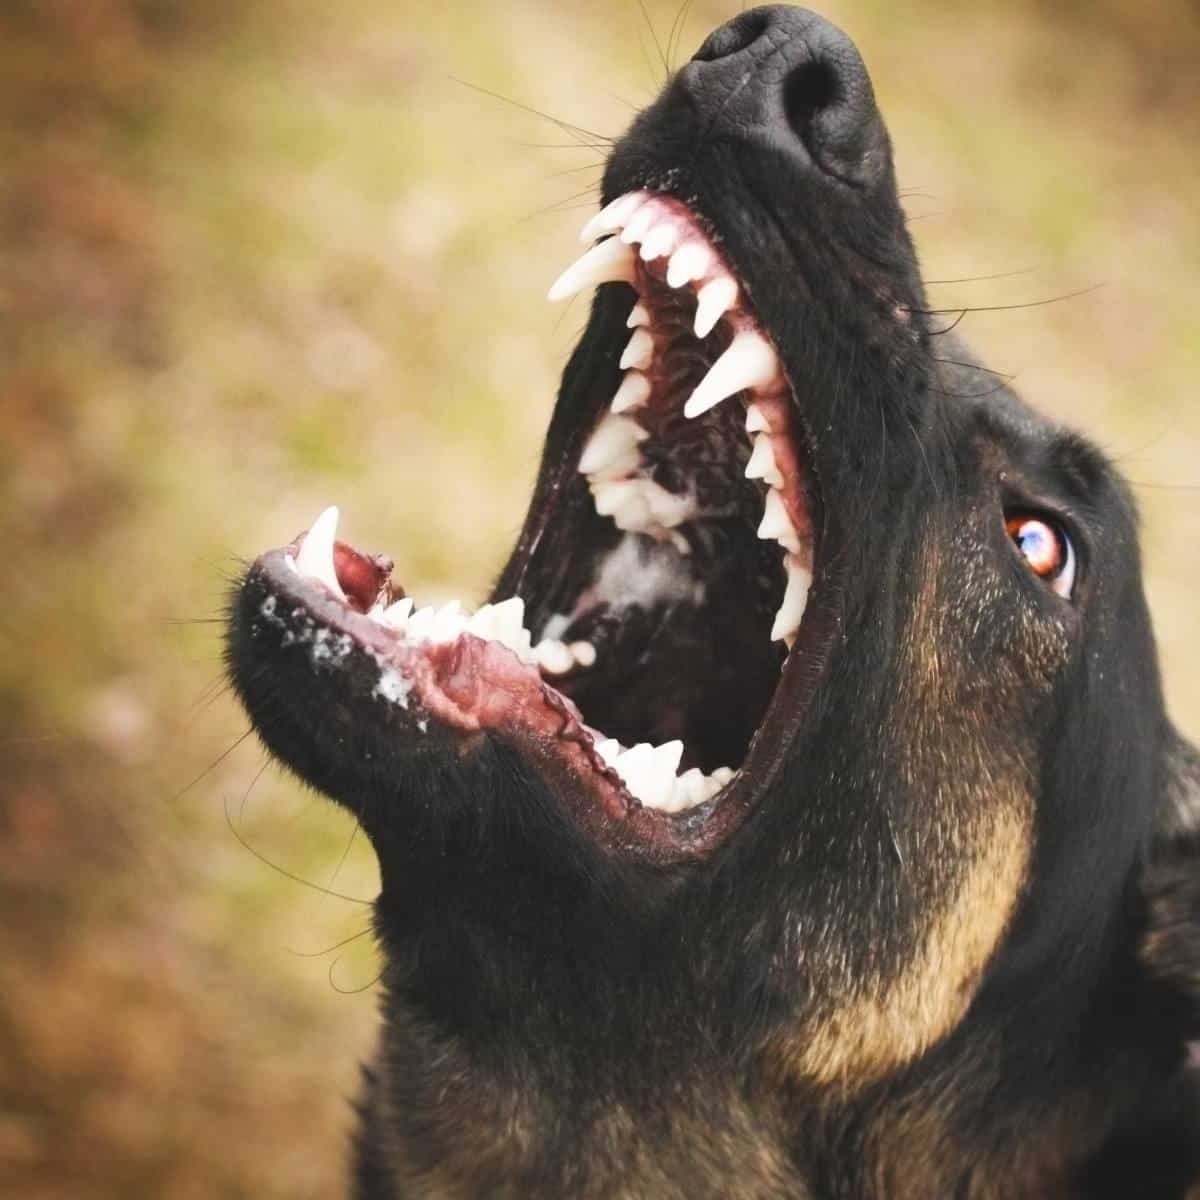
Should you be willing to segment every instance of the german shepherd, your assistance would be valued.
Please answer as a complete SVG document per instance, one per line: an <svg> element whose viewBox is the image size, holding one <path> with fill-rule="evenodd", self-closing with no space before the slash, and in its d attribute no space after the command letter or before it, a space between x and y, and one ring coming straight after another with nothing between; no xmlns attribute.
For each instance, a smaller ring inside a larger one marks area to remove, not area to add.
<svg viewBox="0 0 1200 1200"><path fill-rule="evenodd" d="M354 1171L358 1197L885 1198L1185 1197L1200 1173L1197 1079L1188 1040L1200 1035L1200 759L1167 718L1139 567L1136 512L1127 487L1094 445L1040 417L973 361L926 300L869 77L851 40L813 12L775 5L747 11L713 33L613 149L583 256L552 288L552 299L595 292L589 323L564 375L527 520L487 605L420 609L392 581L392 563L336 540L336 509L249 569L234 595L228 638L229 671L263 742L282 763L361 820L382 865L374 925L385 961L382 1040L366 1078Z"/></svg>

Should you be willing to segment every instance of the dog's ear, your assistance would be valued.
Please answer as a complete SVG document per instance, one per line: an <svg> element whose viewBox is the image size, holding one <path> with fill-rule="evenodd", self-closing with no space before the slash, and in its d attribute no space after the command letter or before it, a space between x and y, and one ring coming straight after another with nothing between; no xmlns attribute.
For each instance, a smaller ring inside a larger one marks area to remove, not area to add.
<svg viewBox="0 0 1200 1200"><path fill-rule="evenodd" d="M1179 1001L1188 1039L1200 1039L1200 752L1172 730L1167 737L1165 785L1154 842L1142 875L1142 888L1146 905L1146 925L1139 956L1150 976Z"/></svg>

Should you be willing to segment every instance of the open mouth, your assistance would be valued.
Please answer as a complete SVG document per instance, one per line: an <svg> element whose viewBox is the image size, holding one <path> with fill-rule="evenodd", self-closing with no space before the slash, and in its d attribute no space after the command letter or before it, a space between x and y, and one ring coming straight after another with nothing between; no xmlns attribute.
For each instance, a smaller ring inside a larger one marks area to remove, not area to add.
<svg viewBox="0 0 1200 1200"><path fill-rule="evenodd" d="M553 284L553 301L613 285L627 315L620 344L607 347L615 385L602 411L582 414L531 537L524 538L493 601L471 612L458 605L419 608L392 581L392 563L336 541L337 510L328 509L294 545L260 558L246 584L258 579L256 626L275 630L282 646L304 646L318 670L364 654L377 670L372 699L402 712L405 729L492 733L531 759L557 793L569 792L590 824L625 826L629 842L666 835L674 846L705 839L699 832L738 790L765 784L785 729L795 721L797 692L773 706L780 679L792 674L818 563L821 505L807 433L769 332L757 320L743 286L700 217L672 195L638 191L622 195L586 224L582 240L600 239Z"/></svg>

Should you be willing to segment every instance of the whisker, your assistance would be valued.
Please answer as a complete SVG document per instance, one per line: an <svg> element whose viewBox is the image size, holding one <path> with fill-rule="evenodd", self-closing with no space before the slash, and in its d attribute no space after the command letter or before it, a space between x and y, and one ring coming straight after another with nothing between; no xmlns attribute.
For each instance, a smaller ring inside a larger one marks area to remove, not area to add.
<svg viewBox="0 0 1200 1200"><path fill-rule="evenodd" d="M238 829L229 808L229 800L226 796L224 803L225 818L230 831L241 846L260 862L286 879L324 895L365 906L370 906L373 901L332 890L296 874L276 863L254 847Z"/></svg>
<svg viewBox="0 0 1200 1200"><path fill-rule="evenodd" d="M254 733L254 729L251 725L232 744L207 766L204 770L170 798L168 802L174 804L205 778L245 742Z"/></svg>

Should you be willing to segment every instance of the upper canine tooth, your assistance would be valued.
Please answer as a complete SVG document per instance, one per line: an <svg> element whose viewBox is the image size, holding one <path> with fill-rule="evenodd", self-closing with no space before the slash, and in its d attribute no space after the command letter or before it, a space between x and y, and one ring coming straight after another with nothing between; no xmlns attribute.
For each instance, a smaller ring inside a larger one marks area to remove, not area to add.
<svg viewBox="0 0 1200 1200"><path fill-rule="evenodd" d="M629 219L625 222L625 226L620 235L621 240L628 245L640 242L653 224L656 218L655 207L647 205L641 208Z"/></svg>
<svg viewBox="0 0 1200 1200"><path fill-rule="evenodd" d="M698 300L694 328L696 337L702 339L708 335L727 311L733 307L738 297L738 285L732 277L724 275L710 281L701 287L698 293Z"/></svg>
<svg viewBox="0 0 1200 1200"><path fill-rule="evenodd" d="M779 491L772 487L767 492L763 517L756 534L762 540L773 539L779 541L784 547L794 554L799 552L800 546L797 534L791 522Z"/></svg>
<svg viewBox="0 0 1200 1200"><path fill-rule="evenodd" d="M637 370L630 370L626 374L611 404L611 412L619 414L644 406L651 393L651 385L646 376Z"/></svg>
<svg viewBox="0 0 1200 1200"><path fill-rule="evenodd" d="M785 640L790 647L805 611L808 595L812 582L812 575L808 568L796 558L789 557L787 561L787 583L783 601L775 619L771 634L771 641Z"/></svg>
<svg viewBox="0 0 1200 1200"><path fill-rule="evenodd" d="M751 330L738 333L728 348L714 364L684 406L684 417L695 418L730 396L746 389L760 387L772 381L778 373L778 359L773 349L761 335Z"/></svg>
<svg viewBox="0 0 1200 1200"><path fill-rule="evenodd" d="M770 435L760 434L755 437L753 450L745 468L745 477L751 479L762 479L772 488L783 488L783 478L775 460Z"/></svg>
<svg viewBox="0 0 1200 1200"><path fill-rule="evenodd" d="M652 335L645 328L636 328L620 360L619 365L622 370L633 368L643 370L649 366L653 358L654 344Z"/></svg>
<svg viewBox="0 0 1200 1200"><path fill-rule="evenodd" d="M645 305L639 302L635 304L630 313L626 323L628 328L632 329L638 327L649 326L650 322L650 315Z"/></svg>
<svg viewBox="0 0 1200 1200"><path fill-rule="evenodd" d="M667 275L667 284L673 288L678 288L689 282L702 276L710 267L712 260L711 250L701 242L693 241L686 243L673 253L670 259Z"/></svg>
<svg viewBox="0 0 1200 1200"><path fill-rule="evenodd" d="M296 569L300 574L316 579L330 589L336 597L344 601L347 597L337 579L334 563L334 545L340 512L336 506L331 506L322 512L307 533L295 560Z"/></svg>
<svg viewBox="0 0 1200 1200"><path fill-rule="evenodd" d="M650 435L632 418L614 415L610 411L602 420L592 434L581 456L578 468L580 473L591 476L636 451L637 445Z"/></svg>
<svg viewBox="0 0 1200 1200"><path fill-rule="evenodd" d="M563 300L591 287L610 282L633 282L636 255L633 249L616 238L610 238L595 245L562 273L549 290L548 297L551 301Z"/></svg>
<svg viewBox="0 0 1200 1200"><path fill-rule="evenodd" d="M647 193L640 191L623 194L611 202L586 222L580 233L580 242L589 242L602 235L615 232L623 227L627 221L648 198Z"/></svg>
<svg viewBox="0 0 1200 1200"><path fill-rule="evenodd" d="M643 260L648 262L670 253L675 249L679 234L675 226L669 222L665 222L651 228L643 238L640 253Z"/></svg>

